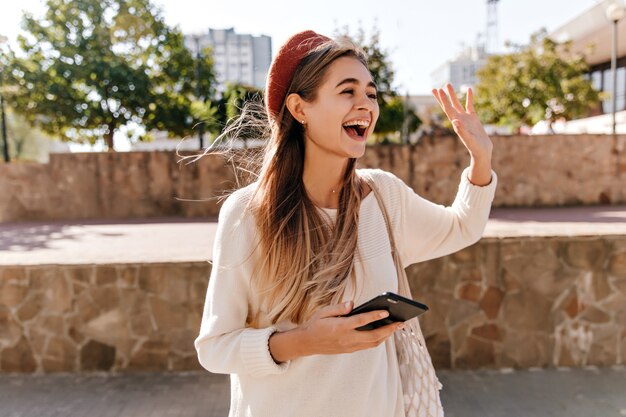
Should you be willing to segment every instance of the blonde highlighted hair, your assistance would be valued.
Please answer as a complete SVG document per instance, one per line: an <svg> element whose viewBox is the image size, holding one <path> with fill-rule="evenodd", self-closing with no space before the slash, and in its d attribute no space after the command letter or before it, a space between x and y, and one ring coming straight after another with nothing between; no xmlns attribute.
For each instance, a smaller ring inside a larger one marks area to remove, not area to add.
<svg viewBox="0 0 626 417"><path fill-rule="evenodd" d="M351 158L344 173L336 219L334 223L316 207L307 194L302 179L305 149L304 127L290 114L283 102L276 120L269 118L262 103L251 101L244 104L240 116L229 123L215 143L253 137L268 138L264 147L241 152L232 152L232 145L222 152L214 145L195 157L193 161L208 153L225 153L236 166L238 179L256 180L256 187L246 209L254 216L259 235L257 251L259 255L250 282L272 324L287 319L299 325L308 319L317 309L340 300L349 282L356 288L353 268L357 245L359 210L365 187L356 173L356 159ZM359 60L367 69L367 59L363 51L348 38L344 37L324 42L310 51L302 60L294 74L286 95L297 92L305 101L314 102L318 90L325 79L329 66L339 57L352 57ZM249 319L250 326L256 327L259 311Z"/></svg>

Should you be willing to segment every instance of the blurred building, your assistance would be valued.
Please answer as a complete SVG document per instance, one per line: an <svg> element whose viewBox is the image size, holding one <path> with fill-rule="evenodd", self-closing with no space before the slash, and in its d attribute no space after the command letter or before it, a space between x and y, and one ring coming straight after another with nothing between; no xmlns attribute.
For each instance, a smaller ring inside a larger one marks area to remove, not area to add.
<svg viewBox="0 0 626 417"><path fill-rule="evenodd" d="M488 57L483 45L465 47L458 55L455 59L446 62L434 70L431 74L432 84L433 88L440 88L449 82L458 91L466 91L468 87L473 87L477 81L476 72L485 65Z"/></svg>
<svg viewBox="0 0 626 417"><path fill-rule="evenodd" d="M626 8L626 0L602 0L583 13L566 23L548 35L557 42L571 41L571 52L584 54L590 67L588 75L596 89L608 93L609 98L601 103L588 117L552 125L556 133L610 133L612 125L612 100L610 96L613 84L611 69L612 37L613 23L607 16L607 9L612 4L618 4ZM626 133L626 18L622 18L617 25L618 32L617 57L616 132L621 133Z"/></svg>
<svg viewBox="0 0 626 417"><path fill-rule="evenodd" d="M214 29L210 28L208 33L197 35L185 35L184 40L185 46L194 53L207 47L212 48L218 85L216 90L220 93L224 91L227 82L243 83L260 88L264 88L267 75L271 61L271 38L266 35L255 36L247 34L236 34L234 28L222 29Z"/></svg>

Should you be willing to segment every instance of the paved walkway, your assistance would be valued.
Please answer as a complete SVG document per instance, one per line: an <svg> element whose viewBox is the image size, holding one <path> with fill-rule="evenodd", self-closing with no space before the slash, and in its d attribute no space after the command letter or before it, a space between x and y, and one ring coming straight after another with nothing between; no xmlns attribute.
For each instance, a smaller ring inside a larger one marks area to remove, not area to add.
<svg viewBox="0 0 626 417"><path fill-rule="evenodd" d="M184 373L144 373L117 375L88 375L56 374L44 376L12 375L0 375L0 417L7 417L208 417L226 417L229 409L229 376L200 372ZM626 367L596 369L515 371L439 371L438 375L444 387L441 394L446 417L626 417Z"/></svg>
<svg viewBox="0 0 626 417"><path fill-rule="evenodd" d="M142 220L107 220L6 223L0 224L0 265L137 263L197 261L204 261L210 259L216 226L215 219L158 218ZM521 236L577 236L626 235L626 206L595 206L591 207L527 209L493 209L484 234L483 238L499 238Z"/></svg>

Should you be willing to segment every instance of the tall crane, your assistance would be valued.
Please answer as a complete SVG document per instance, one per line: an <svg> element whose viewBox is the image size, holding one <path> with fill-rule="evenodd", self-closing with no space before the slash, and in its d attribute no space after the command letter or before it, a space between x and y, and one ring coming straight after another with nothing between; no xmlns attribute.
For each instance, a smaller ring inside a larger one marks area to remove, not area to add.
<svg viewBox="0 0 626 417"><path fill-rule="evenodd" d="M487 0L487 23L485 41L485 49L487 53L497 53L498 45L498 26L497 7L499 0Z"/></svg>

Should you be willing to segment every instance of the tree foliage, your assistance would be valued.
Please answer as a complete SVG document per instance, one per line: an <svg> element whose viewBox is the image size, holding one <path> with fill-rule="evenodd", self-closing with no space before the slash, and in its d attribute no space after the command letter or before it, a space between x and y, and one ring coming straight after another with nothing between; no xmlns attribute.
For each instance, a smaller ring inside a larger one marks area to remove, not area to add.
<svg viewBox="0 0 626 417"><path fill-rule="evenodd" d="M205 123L207 130L216 136L221 133L228 123L236 119L241 113L241 111L246 102L254 101L262 105L263 99L263 90L248 84L236 82L227 82L224 91L219 99L215 99L211 102L197 105L195 109L197 117ZM245 142L249 139L257 137L253 131L247 132L245 129L239 132L240 138Z"/></svg>
<svg viewBox="0 0 626 417"><path fill-rule="evenodd" d="M477 72L478 80L475 95L475 108L484 123L512 126L515 130L524 125L532 125L544 120L550 124L560 118L570 119L583 116L597 103L600 97L585 74L589 69L583 57L570 54L569 43L559 44L547 37L544 30L531 35L530 44L513 53L493 56L488 59L486 65Z"/></svg>
<svg viewBox="0 0 626 417"><path fill-rule="evenodd" d="M13 108L45 131L68 140L83 142L104 138L111 151L113 147L113 134L119 127L133 123L142 125L147 129L167 130L171 135L183 136L191 133L195 122L191 110L192 103L211 99L215 79L210 53L197 61L184 46L180 30L167 27L158 9L147 0L47 0L45 15L39 18L26 14L23 21L24 34L18 38L20 50L10 52L8 67L10 71L10 82L20 88L11 98ZM195 77L196 68L199 74L200 87L196 92Z"/></svg>

